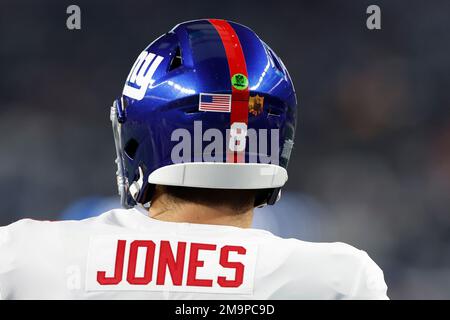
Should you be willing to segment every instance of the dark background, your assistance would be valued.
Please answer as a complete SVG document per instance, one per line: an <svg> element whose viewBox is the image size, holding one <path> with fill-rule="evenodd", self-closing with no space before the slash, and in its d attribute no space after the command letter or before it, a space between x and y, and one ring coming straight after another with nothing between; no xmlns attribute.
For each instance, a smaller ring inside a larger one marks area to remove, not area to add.
<svg viewBox="0 0 450 320"><path fill-rule="evenodd" d="M154 39L180 22L200 18L225 18L250 26L281 58L291 73L299 98L299 123L285 195L276 207L268 208L263 225L283 236L318 241L343 241L365 250L383 269L391 298L450 298L450 83L450 1L247 1L40 1L0 0L0 226L25 217L40 219L59 219L74 204L102 199L116 203L114 147L109 118L109 107L114 98L120 95L123 83L137 55ZM66 7L74 3L81 7L82 30L72 32L66 28ZM366 28L366 7L374 3L381 7L382 29L371 31Z"/></svg>

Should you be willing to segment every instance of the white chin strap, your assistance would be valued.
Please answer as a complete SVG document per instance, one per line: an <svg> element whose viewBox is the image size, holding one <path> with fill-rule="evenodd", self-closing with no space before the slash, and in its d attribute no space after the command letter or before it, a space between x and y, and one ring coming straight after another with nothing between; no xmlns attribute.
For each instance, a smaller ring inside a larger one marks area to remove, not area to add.
<svg viewBox="0 0 450 320"><path fill-rule="evenodd" d="M141 167L139 167L139 177L137 181L135 181L130 185L129 190L130 193L133 199L136 200L139 193L143 185L143 171Z"/></svg>
<svg viewBox="0 0 450 320"><path fill-rule="evenodd" d="M259 189L278 188L283 186L286 182L288 178L286 169L276 165L271 164L251 163L226 163L205 162L201 163L185 163L175 164L159 168L150 174L147 181L152 184L192 187L222 189Z"/></svg>

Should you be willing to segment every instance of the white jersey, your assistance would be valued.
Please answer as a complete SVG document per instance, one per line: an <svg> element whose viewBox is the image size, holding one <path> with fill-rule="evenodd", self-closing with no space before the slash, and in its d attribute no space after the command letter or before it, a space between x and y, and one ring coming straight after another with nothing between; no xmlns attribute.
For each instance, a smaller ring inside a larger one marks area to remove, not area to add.
<svg viewBox="0 0 450 320"><path fill-rule="evenodd" d="M55 222L24 219L0 229L0 294L3 299L334 299L387 299L387 289L381 269L373 262L365 252L343 243L313 243L290 239L282 239L266 231L225 226L167 222L151 219L143 208L115 209L96 217L79 221L65 221Z"/></svg>

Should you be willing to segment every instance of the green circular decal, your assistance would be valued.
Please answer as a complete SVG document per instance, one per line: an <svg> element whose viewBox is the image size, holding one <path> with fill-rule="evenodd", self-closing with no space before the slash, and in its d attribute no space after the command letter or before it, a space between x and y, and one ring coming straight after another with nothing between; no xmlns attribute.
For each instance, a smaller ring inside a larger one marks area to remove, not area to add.
<svg viewBox="0 0 450 320"><path fill-rule="evenodd" d="M237 73L232 76L231 81L233 87L238 90L245 90L248 86L248 80L246 76L242 74L238 73Z"/></svg>

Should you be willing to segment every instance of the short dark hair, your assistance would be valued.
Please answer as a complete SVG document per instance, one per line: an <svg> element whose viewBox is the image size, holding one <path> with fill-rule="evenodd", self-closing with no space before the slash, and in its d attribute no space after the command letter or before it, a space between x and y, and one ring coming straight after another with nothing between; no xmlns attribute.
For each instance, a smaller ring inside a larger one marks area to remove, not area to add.
<svg viewBox="0 0 450 320"><path fill-rule="evenodd" d="M221 189L201 188L172 186L158 186L163 193L165 193L171 197L184 202L189 202L202 205L211 206L220 206L227 207L239 213L244 212L261 204L261 203L267 196L271 189Z"/></svg>

